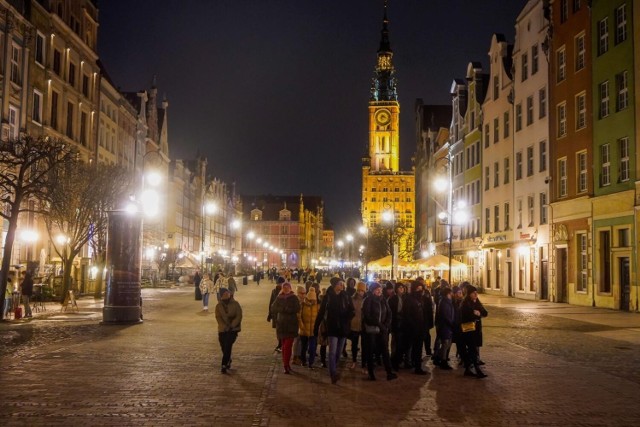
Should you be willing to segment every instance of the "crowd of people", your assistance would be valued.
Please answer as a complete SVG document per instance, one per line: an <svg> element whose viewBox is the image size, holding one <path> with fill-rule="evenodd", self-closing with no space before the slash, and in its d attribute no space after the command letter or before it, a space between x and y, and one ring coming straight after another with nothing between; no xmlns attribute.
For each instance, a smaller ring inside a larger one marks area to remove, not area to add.
<svg viewBox="0 0 640 427"><path fill-rule="evenodd" d="M356 369L360 353L360 366L370 381L376 380L376 368L383 365L388 380L394 380L401 369L408 369L417 375L426 375L424 354L437 367L444 370L453 370L450 362L453 358L464 367L464 375L480 378L487 377L480 366L484 364L479 357L479 349L482 345L482 318L488 315L478 297L477 289L468 282L452 287L444 280L438 277L430 289L422 278L405 282L366 283L353 278L331 277L329 288L321 289L318 281L309 280L303 285L297 285L295 290L286 277L280 276L271 294L267 319L275 329L278 342L275 350L281 352L284 374L292 373L292 364L314 369L318 346L320 350L320 366L327 369L333 385L341 379L338 369L340 357L349 358L346 342L350 343L351 356L347 364L348 369ZM451 344L455 343L455 355L451 355ZM431 331L436 328L433 338Z"/></svg>
<svg viewBox="0 0 640 427"><path fill-rule="evenodd" d="M403 368L416 375L426 375L427 362L444 371L452 371L451 361L464 368L464 376L484 378L479 350L482 345L482 318L489 314L478 298L478 290L467 281L455 287L437 276L429 286L421 276L415 280L394 282L388 281L366 283L355 278L336 275L330 279L330 286L321 288L322 274L311 271L306 274L304 284L292 285L292 277L282 274L268 277L276 282L270 296L267 318L276 332L277 344L274 351L281 353L284 374L292 374L292 364L309 369L326 368L333 384L340 380L340 365L354 371L359 366L368 380L375 381L377 368L384 367L387 380L395 380ZM213 293L219 299L214 311L218 322L219 342L223 353L221 371L226 374L230 367L232 347L241 328L242 309L234 297L236 283L219 272L213 280L208 274L198 282L203 298L203 310L208 310L209 295Z"/></svg>

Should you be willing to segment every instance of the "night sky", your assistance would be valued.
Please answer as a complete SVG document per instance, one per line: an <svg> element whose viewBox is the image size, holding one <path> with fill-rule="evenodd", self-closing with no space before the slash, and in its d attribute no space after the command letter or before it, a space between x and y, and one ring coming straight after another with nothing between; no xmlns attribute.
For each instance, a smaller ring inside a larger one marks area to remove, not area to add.
<svg viewBox="0 0 640 427"><path fill-rule="evenodd" d="M360 221L361 158L368 143L368 100L382 24L383 0L105 0L99 2L99 54L115 84L125 91L147 89L156 74L159 96L166 95L169 102L168 118L170 158L194 158L197 152L208 157L210 174L236 185L241 194L303 194L323 196L326 214L338 233L356 229ZM416 97L429 104L450 104L449 89L453 78L463 78L469 61L480 61L487 71L487 54L493 32L501 32L513 43L515 20L526 0L390 0L388 16L401 111L401 169L408 170L415 145L414 104Z"/></svg>

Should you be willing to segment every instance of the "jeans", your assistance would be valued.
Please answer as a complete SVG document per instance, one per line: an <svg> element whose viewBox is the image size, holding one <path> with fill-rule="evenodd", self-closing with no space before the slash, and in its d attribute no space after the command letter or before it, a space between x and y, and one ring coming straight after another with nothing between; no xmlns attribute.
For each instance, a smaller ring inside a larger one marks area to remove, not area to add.
<svg viewBox="0 0 640 427"><path fill-rule="evenodd" d="M6 318L8 315L11 309L12 299L12 297L10 297L4 299L3 316L3 318Z"/></svg>
<svg viewBox="0 0 640 427"><path fill-rule="evenodd" d="M31 297L30 295L22 295L22 297L24 305L25 312L24 315L26 317L32 317L32 313L30 305L30 301Z"/></svg>
<svg viewBox="0 0 640 427"><path fill-rule="evenodd" d="M203 307L208 307L208 303L210 294L208 292L202 295Z"/></svg>
<svg viewBox="0 0 640 427"><path fill-rule="evenodd" d="M357 331L351 331L349 336L348 338L351 342L352 363L356 363L357 362L357 358L359 349L359 342L361 339L361 332Z"/></svg>
<svg viewBox="0 0 640 427"><path fill-rule="evenodd" d="M374 376L375 363L374 362L374 353L381 355L384 366L387 373L391 375L392 371L388 347L388 335L385 331L380 333L371 334L367 333L365 334L368 345L369 351L367 355L367 367L369 375L372 377Z"/></svg>
<svg viewBox="0 0 640 427"><path fill-rule="evenodd" d="M232 347L237 337L238 332L232 331L226 332L219 332L218 336L223 356L222 359L222 367L227 367L231 360Z"/></svg>
<svg viewBox="0 0 640 427"><path fill-rule="evenodd" d="M328 336L329 348L329 358L328 362L329 372L332 377L336 375L337 371L337 363L341 352L344 347L346 341L346 337Z"/></svg>
<svg viewBox="0 0 640 427"><path fill-rule="evenodd" d="M308 365L312 366L315 360L316 354L317 341L317 337L313 336L300 336L300 358L304 366L307 360L306 356L308 352Z"/></svg>
<svg viewBox="0 0 640 427"><path fill-rule="evenodd" d="M447 364L448 354L451 344L451 339L441 339L441 344L439 358L441 363L443 364Z"/></svg>
<svg viewBox="0 0 640 427"><path fill-rule="evenodd" d="M292 349L294 338L293 337L289 338L281 338L282 352L282 356L283 366L288 369L290 368L290 362L292 353Z"/></svg>

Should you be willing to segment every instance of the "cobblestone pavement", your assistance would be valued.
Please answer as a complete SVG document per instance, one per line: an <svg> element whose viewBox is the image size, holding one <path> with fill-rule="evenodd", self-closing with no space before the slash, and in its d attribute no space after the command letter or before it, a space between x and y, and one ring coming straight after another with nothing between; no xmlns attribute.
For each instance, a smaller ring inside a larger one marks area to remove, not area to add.
<svg viewBox="0 0 640 427"><path fill-rule="evenodd" d="M101 304L89 299L80 299L80 313L59 313L52 307L28 321L3 322L0 326L0 422L3 426L24 425L80 426L169 425L280 426L439 425L518 426L529 425L640 426L640 326L640 315L571 307L530 303L516 304L486 297L490 316L484 321L485 346L481 351L489 377L482 380L464 377L460 368L446 373L427 364L429 375L422 377L401 370L398 381L386 382L381 371L378 382L367 382L359 370L342 369L342 380L331 386L326 370L297 368L292 376L281 374L279 354L274 354L275 335L265 317L271 284L242 286L236 297L244 309L243 329L234 348L233 367L230 375L219 374L220 355L214 313L203 313L191 287L143 290L145 323L128 326L100 326Z"/></svg>

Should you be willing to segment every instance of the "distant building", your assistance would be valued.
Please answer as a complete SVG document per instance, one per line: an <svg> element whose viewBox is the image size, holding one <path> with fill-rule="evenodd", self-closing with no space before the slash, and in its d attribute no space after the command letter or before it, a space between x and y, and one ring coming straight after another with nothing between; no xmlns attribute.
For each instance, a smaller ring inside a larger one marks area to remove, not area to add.
<svg viewBox="0 0 640 427"><path fill-rule="evenodd" d="M425 105L422 99L418 99L415 104L416 126L416 136L415 173L416 210L415 237L416 245L414 257L418 259L423 257L423 252L427 255L431 255L435 248L435 234L437 215L439 210L435 202L434 182L438 175L435 153L439 151L443 146L448 145L452 112L452 105Z"/></svg>
<svg viewBox="0 0 640 427"><path fill-rule="evenodd" d="M274 267L279 268L283 267L294 268L298 267L311 268L314 260L318 260L324 251L323 235L324 205L321 197L309 196L276 196L272 195L254 196L241 195L243 214L243 251L249 255L257 258L257 265L265 269Z"/></svg>
<svg viewBox="0 0 640 427"><path fill-rule="evenodd" d="M371 230L377 227L394 227L403 229L402 236L397 245L396 258L400 253L405 258L412 258L414 249L415 207L415 180L414 171L400 171L399 166L400 159L399 132L400 105L398 101L395 72L392 62L393 53L390 46L386 2L385 4L383 25L369 102L369 136L368 151L362 159L362 193L361 212L363 225ZM382 216L385 211L393 213L393 224L384 224Z"/></svg>

